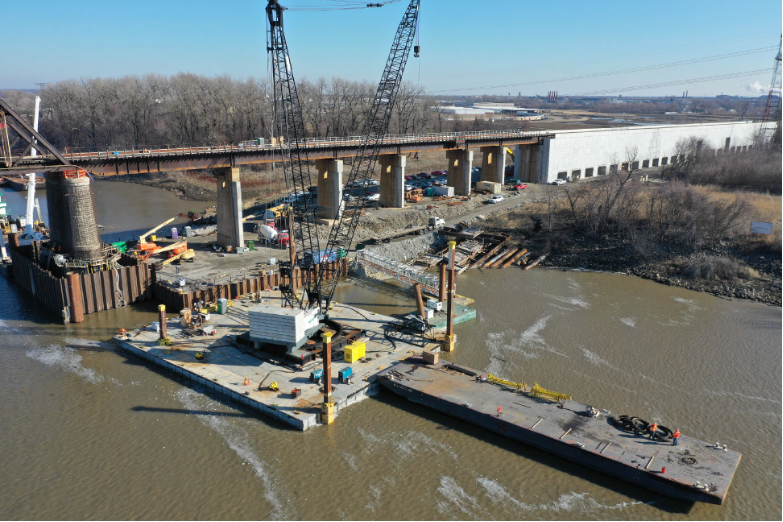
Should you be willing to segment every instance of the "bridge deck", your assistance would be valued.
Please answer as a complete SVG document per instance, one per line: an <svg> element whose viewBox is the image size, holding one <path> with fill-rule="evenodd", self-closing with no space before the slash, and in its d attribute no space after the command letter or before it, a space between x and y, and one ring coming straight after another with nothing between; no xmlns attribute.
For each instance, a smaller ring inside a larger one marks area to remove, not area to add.
<svg viewBox="0 0 783 522"><path fill-rule="evenodd" d="M66 160L95 174L103 176L232 167L243 165L281 161L280 146L268 144L209 147L187 147L163 149L67 153L62 155ZM427 150L445 150L489 146L507 146L521 144L536 144L541 139L552 136L552 132L544 131L523 132L519 131L480 131L474 132L385 136L379 154L399 154ZM361 142L361 137L307 140L306 147L309 160L350 157L356 156ZM56 170L60 165L53 156L26 157L14 168L0 168L0 174L18 174Z"/></svg>

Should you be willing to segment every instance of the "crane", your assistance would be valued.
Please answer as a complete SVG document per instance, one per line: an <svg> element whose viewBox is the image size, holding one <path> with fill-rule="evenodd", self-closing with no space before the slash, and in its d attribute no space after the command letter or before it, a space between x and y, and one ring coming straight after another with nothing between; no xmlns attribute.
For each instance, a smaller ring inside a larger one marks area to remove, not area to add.
<svg viewBox="0 0 783 522"><path fill-rule="evenodd" d="M311 181L305 144L305 127L284 32L283 19L284 7L276 0L269 0L266 9L269 26L267 36L267 50L269 54L273 81L274 105L274 124L280 140L280 152L286 184L294 192L306 193ZM293 269L303 258L305 251L318 252L319 248L315 211L317 206L310 204L305 198L299 220L292 220L290 231L292 239L290 245L291 258L289 262L281 264L281 272L293 284L281 286L281 291L286 302L293 304L295 297L295 288L293 282ZM308 303L318 302L316 274L306 269L304 287ZM305 306L304 298L299 305ZM298 249L293 248L295 244L300 245Z"/></svg>
<svg viewBox="0 0 783 522"><path fill-rule="evenodd" d="M411 0L397 29L390 52L369 113L365 123L359 150L353 162L347 181L348 186L356 186L356 181L366 181L370 179L374 170L383 136L386 134L402 81L404 71L412 46L415 57L419 56L421 46L412 44L417 33L420 0ZM330 231L326 248L327 253L349 250L365 204L361 204L345 209L341 216L334 222ZM315 284L315 292L311 295L311 306L318 306L323 314L327 312L337 284L337 269L328 263L320 263ZM368 187L365 182L361 186ZM367 198L359 198L364 202ZM317 303L312 300L317 298Z"/></svg>

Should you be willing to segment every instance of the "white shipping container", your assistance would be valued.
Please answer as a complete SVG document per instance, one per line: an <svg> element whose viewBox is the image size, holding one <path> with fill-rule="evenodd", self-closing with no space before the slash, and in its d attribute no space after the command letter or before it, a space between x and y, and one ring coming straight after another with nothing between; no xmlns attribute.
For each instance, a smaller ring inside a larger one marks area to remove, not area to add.
<svg viewBox="0 0 783 522"><path fill-rule="evenodd" d="M433 194L441 196L454 197L454 187L448 186L433 186Z"/></svg>

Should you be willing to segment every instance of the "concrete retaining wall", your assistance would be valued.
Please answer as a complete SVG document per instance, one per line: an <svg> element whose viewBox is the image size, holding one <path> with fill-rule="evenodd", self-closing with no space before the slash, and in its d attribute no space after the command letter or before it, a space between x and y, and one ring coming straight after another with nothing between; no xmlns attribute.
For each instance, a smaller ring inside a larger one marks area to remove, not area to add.
<svg viewBox="0 0 783 522"><path fill-rule="evenodd" d="M729 152L743 150L752 145L754 136L760 128L760 123L746 122L729 122L725 123L640 126L605 129L594 129L557 131L555 137L544 141L541 160L537 175L531 176L530 182L548 183L560 177L567 177L572 180L610 173L611 165L617 165L619 170L629 159L629 151L635 150L639 167L653 167L672 162L672 156L676 156L678 142L694 137L702 139L711 147Z"/></svg>

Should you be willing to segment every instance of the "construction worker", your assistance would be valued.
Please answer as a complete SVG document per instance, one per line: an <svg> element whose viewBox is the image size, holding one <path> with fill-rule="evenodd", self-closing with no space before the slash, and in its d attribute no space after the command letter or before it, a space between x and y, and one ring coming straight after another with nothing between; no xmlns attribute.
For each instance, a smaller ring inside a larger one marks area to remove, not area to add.
<svg viewBox="0 0 783 522"><path fill-rule="evenodd" d="M657 423L653 422L649 427L650 435L650 439L653 440L655 439L658 426Z"/></svg>
<svg viewBox="0 0 783 522"><path fill-rule="evenodd" d="M675 429L675 430L672 435L673 439L672 440L672 444L673 446L677 446L681 433L679 429Z"/></svg>

